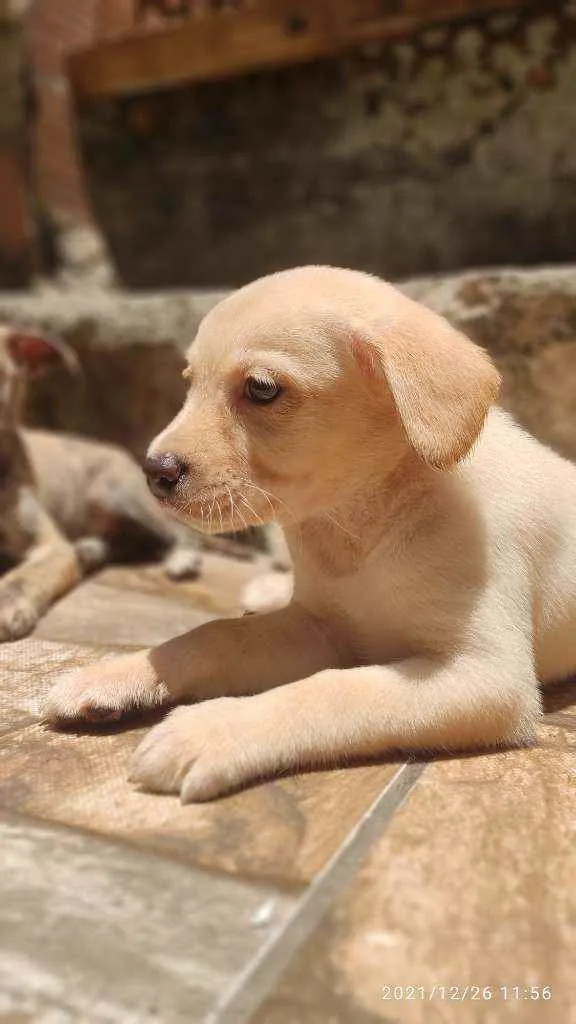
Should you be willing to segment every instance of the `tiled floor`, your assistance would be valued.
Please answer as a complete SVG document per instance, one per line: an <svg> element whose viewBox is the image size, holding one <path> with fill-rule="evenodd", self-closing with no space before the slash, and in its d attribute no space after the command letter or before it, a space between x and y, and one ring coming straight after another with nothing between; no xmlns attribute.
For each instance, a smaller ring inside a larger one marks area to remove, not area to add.
<svg viewBox="0 0 576 1024"><path fill-rule="evenodd" d="M576 711L569 688L556 692L537 749L416 764L391 764L312 774L270 783L213 804L182 807L177 800L134 792L125 779L126 759L145 727L80 735L48 732L38 721L38 709L55 673L123 648L158 642L211 616L236 613L240 587L255 571L252 565L207 555L202 579L189 585L166 584L159 569L105 571L58 604L30 640L0 647L0 824L2 855L0 914L0 1021L174 1022L255 1020L260 1024L477 1021L576 1020L576 999L569 986L575 967L574 838ZM434 986L491 986L493 1000L428 998ZM525 993L531 985L552 987L551 1002L516 999L515 985ZM383 999L385 985L402 988L403 999Z"/></svg>
<svg viewBox="0 0 576 1024"><path fill-rule="evenodd" d="M576 731L544 727L542 748L442 761L429 765L405 805L397 812L385 834L373 846L352 883L334 903L320 927L296 955L279 984L254 1017L255 1024L310 1024L317 1021L362 1024L390 1020L412 1024L459 1021L484 1024L506 1021L576 1021L576 926L575 877ZM543 994L550 987L551 1000L531 998L530 987Z"/></svg>

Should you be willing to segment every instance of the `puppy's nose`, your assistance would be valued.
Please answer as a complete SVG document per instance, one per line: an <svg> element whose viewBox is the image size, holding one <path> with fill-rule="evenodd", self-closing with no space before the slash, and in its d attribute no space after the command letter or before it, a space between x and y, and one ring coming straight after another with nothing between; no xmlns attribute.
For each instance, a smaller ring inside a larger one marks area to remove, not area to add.
<svg viewBox="0 0 576 1024"><path fill-rule="evenodd" d="M169 495L186 471L186 465L180 457L171 452L165 452L158 455L151 455L146 458L143 467L147 480L149 488L156 497L163 498Z"/></svg>

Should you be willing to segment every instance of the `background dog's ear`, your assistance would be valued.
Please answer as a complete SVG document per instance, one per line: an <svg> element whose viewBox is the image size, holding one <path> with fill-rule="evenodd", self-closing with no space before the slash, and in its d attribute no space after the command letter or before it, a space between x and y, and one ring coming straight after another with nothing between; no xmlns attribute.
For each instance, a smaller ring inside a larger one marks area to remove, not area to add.
<svg viewBox="0 0 576 1024"><path fill-rule="evenodd" d="M374 377L384 375L409 442L413 448L428 464L441 469L449 468L466 455L481 431L488 411L498 394L502 379L487 353L454 328L442 317L406 298L402 312L380 329L367 333L365 328L354 335L353 346L354 356L364 372Z"/></svg>
<svg viewBox="0 0 576 1024"><path fill-rule="evenodd" d="M17 365L33 373L39 371L57 358L61 359L68 368L73 371L78 371L78 360L72 349L61 340L26 329L15 328L8 333L7 346L12 358Z"/></svg>

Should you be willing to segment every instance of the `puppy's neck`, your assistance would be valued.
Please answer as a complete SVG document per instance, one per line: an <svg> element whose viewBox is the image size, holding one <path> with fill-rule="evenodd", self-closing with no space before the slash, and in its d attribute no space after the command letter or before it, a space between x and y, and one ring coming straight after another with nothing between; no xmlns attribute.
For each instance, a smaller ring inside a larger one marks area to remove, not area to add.
<svg viewBox="0 0 576 1024"><path fill-rule="evenodd" d="M302 567L313 565L330 575L345 575L357 571L377 547L385 545L392 551L404 547L423 519L430 516L430 498L437 484L439 474L425 465L413 452L405 455L394 469L383 477L376 476L347 495L336 498L334 506L284 530L296 572Z"/></svg>

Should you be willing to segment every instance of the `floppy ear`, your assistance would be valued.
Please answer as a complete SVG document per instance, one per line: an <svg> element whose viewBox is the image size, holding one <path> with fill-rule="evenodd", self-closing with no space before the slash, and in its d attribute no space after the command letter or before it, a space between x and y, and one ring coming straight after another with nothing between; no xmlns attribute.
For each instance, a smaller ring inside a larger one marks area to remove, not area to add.
<svg viewBox="0 0 576 1024"><path fill-rule="evenodd" d="M73 350L67 344L56 338L24 329L13 328L8 335L7 342L8 349L15 363L33 373L42 369L56 358L60 358L69 369L75 372L78 368L78 360Z"/></svg>
<svg viewBox="0 0 576 1024"><path fill-rule="evenodd" d="M498 394L501 378L487 353L454 328L443 318L425 307L406 299L404 310L380 328L356 331L352 343L354 357L364 371L374 378L384 375L408 440L413 448L429 465L446 470L466 455L481 431L488 411Z"/></svg>

